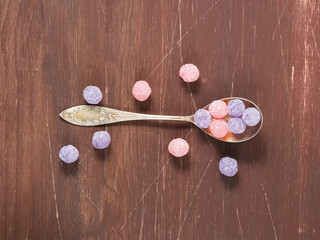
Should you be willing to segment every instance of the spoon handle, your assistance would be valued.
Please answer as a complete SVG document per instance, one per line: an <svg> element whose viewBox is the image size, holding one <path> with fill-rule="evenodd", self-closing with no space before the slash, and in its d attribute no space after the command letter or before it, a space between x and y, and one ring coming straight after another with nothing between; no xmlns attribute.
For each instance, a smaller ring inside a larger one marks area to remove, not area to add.
<svg viewBox="0 0 320 240"><path fill-rule="evenodd" d="M95 126L108 124L126 121L139 120L166 120L183 121L192 122L192 116L176 116L158 115L144 114L129 112L100 106L82 105L69 108L60 113L60 117L66 121L73 124L81 126Z"/></svg>

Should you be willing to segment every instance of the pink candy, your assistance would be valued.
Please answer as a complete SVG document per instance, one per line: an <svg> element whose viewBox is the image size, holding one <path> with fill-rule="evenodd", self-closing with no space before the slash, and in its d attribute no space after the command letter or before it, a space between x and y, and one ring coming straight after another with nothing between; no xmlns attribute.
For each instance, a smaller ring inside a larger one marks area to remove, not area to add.
<svg viewBox="0 0 320 240"><path fill-rule="evenodd" d="M188 153L189 149L189 145L185 140L180 138L176 138L171 141L168 146L168 149L171 154L176 157L180 157L184 156Z"/></svg>
<svg viewBox="0 0 320 240"><path fill-rule="evenodd" d="M211 133L214 137L218 138L222 138L226 136L228 132L228 123L224 120L218 119L220 120L215 120L211 123L210 128Z"/></svg>
<svg viewBox="0 0 320 240"><path fill-rule="evenodd" d="M191 64L185 64L180 68L179 73L180 77L186 82L192 82L196 81L199 77L200 74L198 69L195 65Z"/></svg>
<svg viewBox="0 0 320 240"><path fill-rule="evenodd" d="M134 85L132 91L133 96L139 101L144 101L148 99L152 91L149 85L146 81L140 80L141 81L137 81Z"/></svg>
<svg viewBox="0 0 320 240"><path fill-rule="evenodd" d="M219 118L217 119L223 118L227 115L228 111L228 110L227 106L225 102L220 100L215 100L217 101L214 101L210 104L209 109L210 114L215 118Z"/></svg>

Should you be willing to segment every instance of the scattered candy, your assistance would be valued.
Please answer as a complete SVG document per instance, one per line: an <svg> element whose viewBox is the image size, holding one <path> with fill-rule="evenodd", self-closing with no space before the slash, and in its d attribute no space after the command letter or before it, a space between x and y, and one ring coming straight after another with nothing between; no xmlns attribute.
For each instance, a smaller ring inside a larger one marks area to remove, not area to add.
<svg viewBox="0 0 320 240"><path fill-rule="evenodd" d="M244 121L243 122L242 118L235 117L230 119L229 119L228 123L228 127L231 132L237 134L242 134L246 129L246 125Z"/></svg>
<svg viewBox="0 0 320 240"><path fill-rule="evenodd" d="M188 153L189 149L189 145L185 140L180 138L176 138L171 141L168 146L168 149L171 154L176 157L180 157L184 156Z"/></svg>
<svg viewBox="0 0 320 240"><path fill-rule="evenodd" d="M148 99L152 91L149 85L146 81L142 80L138 81L134 84L132 91L133 96L139 101L144 101Z"/></svg>
<svg viewBox="0 0 320 240"><path fill-rule="evenodd" d="M87 103L92 104L98 104L102 99L102 93L100 89L98 87L94 86L89 86L85 88L83 92L83 96Z"/></svg>
<svg viewBox="0 0 320 240"><path fill-rule="evenodd" d="M111 141L111 138L108 132L106 131L99 131L95 132L92 139L92 143L95 148L100 149L104 149L108 147Z"/></svg>
<svg viewBox="0 0 320 240"><path fill-rule="evenodd" d="M238 117L242 116L243 113L245 109L245 105L244 105L243 101L242 101L238 99L235 99L231 100L228 104L228 113L232 116Z"/></svg>
<svg viewBox="0 0 320 240"><path fill-rule="evenodd" d="M62 147L59 152L59 158L64 162L69 164L74 162L78 159L79 155L79 151L74 146L70 145L65 145L67 146Z"/></svg>
<svg viewBox="0 0 320 240"><path fill-rule="evenodd" d="M197 126L199 126L201 128L208 128L210 126L211 122L211 116L209 112L209 111L203 109L199 109L195 114L194 116L194 120Z"/></svg>
<svg viewBox="0 0 320 240"><path fill-rule="evenodd" d="M218 119L220 120L215 120L211 123L210 128L211 133L214 137L221 138L225 137L227 135L228 131L228 123L224 120L222 120Z"/></svg>
<svg viewBox="0 0 320 240"><path fill-rule="evenodd" d="M249 126L256 126L260 121L260 115L259 111L255 108L247 108L244 112L242 118L245 123Z"/></svg>
<svg viewBox="0 0 320 240"><path fill-rule="evenodd" d="M215 118L223 118L227 115L228 111L228 108L225 102L220 100L215 100L210 104L209 109L210 114Z"/></svg>
<svg viewBox="0 0 320 240"><path fill-rule="evenodd" d="M225 157L221 159L219 163L219 169L222 174L226 176L231 177L235 175L238 171L238 165L236 160L232 158L228 157Z"/></svg>
<svg viewBox="0 0 320 240"><path fill-rule="evenodd" d="M186 82L192 82L196 81L199 77L200 74L198 69L195 65L191 64L185 64L180 68L179 73L180 77Z"/></svg>

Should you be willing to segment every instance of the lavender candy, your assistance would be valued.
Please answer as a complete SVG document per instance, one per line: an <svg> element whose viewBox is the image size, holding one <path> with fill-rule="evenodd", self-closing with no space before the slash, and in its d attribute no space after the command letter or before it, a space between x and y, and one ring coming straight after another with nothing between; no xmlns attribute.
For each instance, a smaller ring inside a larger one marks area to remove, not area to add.
<svg viewBox="0 0 320 240"><path fill-rule="evenodd" d="M111 138L108 132L106 131L99 131L95 132L92 139L92 143L95 148L100 149L104 149L108 147L111 141Z"/></svg>
<svg viewBox="0 0 320 240"><path fill-rule="evenodd" d="M89 86L85 88L83 92L83 96L87 103L92 104L98 104L102 99L102 93L100 89L98 87L94 86Z"/></svg>
<svg viewBox="0 0 320 240"><path fill-rule="evenodd" d="M259 111L255 108L247 108L244 112L242 117L243 121L247 124L246 125L253 127L251 126L256 126L260 121L260 115Z"/></svg>
<svg viewBox="0 0 320 240"><path fill-rule="evenodd" d="M237 117L243 116L242 115L245 109L245 105L244 105L243 101L242 101L238 99L235 99L231 100L228 104L228 111L229 115Z"/></svg>
<svg viewBox="0 0 320 240"><path fill-rule="evenodd" d="M64 162L69 164L74 162L78 159L79 155L79 151L74 146L70 145L65 145L67 146L62 147L59 152L59 158Z"/></svg>
<svg viewBox="0 0 320 240"><path fill-rule="evenodd" d="M197 126L199 126L201 128L208 128L210 126L211 122L211 116L209 112L209 111L202 109L198 109L200 110L197 110L194 116L194 120Z"/></svg>
<svg viewBox="0 0 320 240"><path fill-rule="evenodd" d="M246 124L242 119L242 118L235 117L230 119L229 118L228 125L229 131L231 131L233 133L238 134L242 134L246 129Z"/></svg>
<svg viewBox="0 0 320 240"><path fill-rule="evenodd" d="M225 157L221 159L219 163L219 169L222 174L226 176L231 177L235 175L238 171L238 165L236 160L232 158L228 157Z"/></svg>

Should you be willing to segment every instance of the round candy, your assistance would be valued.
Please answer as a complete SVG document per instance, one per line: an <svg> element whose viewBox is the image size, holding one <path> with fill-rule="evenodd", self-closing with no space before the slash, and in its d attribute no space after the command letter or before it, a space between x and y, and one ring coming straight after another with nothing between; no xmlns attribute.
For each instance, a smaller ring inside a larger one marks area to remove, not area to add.
<svg viewBox="0 0 320 240"><path fill-rule="evenodd" d="M134 85L132 91L133 96L139 101L144 101L148 99L152 91L149 85L146 81L140 80L141 81L137 81Z"/></svg>
<svg viewBox="0 0 320 240"><path fill-rule="evenodd" d="M215 120L211 123L210 128L211 133L214 137L221 138L225 137L227 135L228 131L228 124L225 120L221 120L221 119L219 120Z"/></svg>
<svg viewBox="0 0 320 240"><path fill-rule="evenodd" d="M220 100L215 100L210 104L209 109L210 114L215 118L223 118L227 115L228 111L228 110L227 106L225 102Z"/></svg>
<svg viewBox="0 0 320 240"><path fill-rule="evenodd" d="M108 132L106 131L99 131L95 132L92 139L92 143L95 148L100 149L104 149L108 147L111 141L111 138Z"/></svg>
<svg viewBox="0 0 320 240"><path fill-rule="evenodd" d="M236 160L232 158L228 157L225 157L221 159L219 163L219 169L222 174L226 176L231 177L235 175L238 171L238 165Z"/></svg>
<svg viewBox="0 0 320 240"><path fill-rule="evenodd" d="M85 88L83 92L83 96L87 103L92 104L98 104L102 99L102 93L100 89L98 87L94 86L89 86Z"/></svg>
<svg viewBox="0 0 320 240"><path fill-rule="evenodd" d="M202 109L200 109L195 113L194 118L194 120L197 126L199 126L201 128L208 128L210 126L211 122L211 117L210 113L206 110Z"/></svg>
<svg viewBox="0 0 320 240"><path fill-rule="evenodd" d="M192 82L196 81L199 77L200 74L198 69L195 65L191 64L185 64L180 68L179 73L180 77L186 82Z"/></svg>
<svg viewBox="0 0 320 240"><path fill-rule="evenodd" d="M59 152L59 158L64 162L69 164L74 162L78 159L79 155L79 151L74 146L70 145L65 145L67 146L62 147Z"/></svg>
<svg viewBox="0 0 320 240"><path fill-rule="evenodd" d="M235 117L230 119L229 119L228 123L228 127L231 132L237 134L242 134L246 129L246 125L244 121L243 122L242 118Z"/></svg>
<svg viewBox="0 0 320 240"><path fill-rule="evenodd" d="M260 115L259 111L255 108L247 108L244 112L242 116L243 121L249 126L256 126L260 121Z"/></svg>
<svg viewBox="0 0 320 240"><path fill-rule="evenodd" d="M185 140L180 138L176 138L171 141L168 146L168 149L171 154L176 157L180 157L184 156L188 153L189 149L189 145Z"/></svg>
<svg viewBox="0 0 320 240"><path fill-rule="evenodd" d="M235 99L231 100L228 104L228 113L232 116L238 117L242 116L243 113L245 109L245 105L244 105L243 101L242 101L238 99Z"/></svg>

